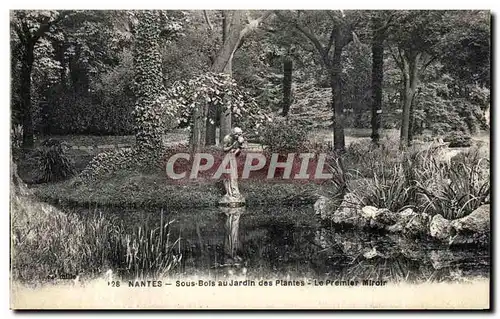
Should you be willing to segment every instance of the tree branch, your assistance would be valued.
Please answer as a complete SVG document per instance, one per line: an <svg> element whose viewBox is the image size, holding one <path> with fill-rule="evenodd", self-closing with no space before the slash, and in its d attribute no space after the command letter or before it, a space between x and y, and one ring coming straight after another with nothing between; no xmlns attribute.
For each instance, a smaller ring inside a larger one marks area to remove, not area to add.
<svg viewBox="0 0 500 319"><path fill-rule="evenodd" d="M39 38L43 36L45 33L49 31L50 27L51 26L57 23L65 18L70 15L67 13L63 13L65 14L59 14L54 20L50 21L50 17L46 17L42 22L40 26L33 36L32 38L35 44L37 42Z"/></svg>
<svg viewBox="0 0 500 319"><path fill-rule="evenodd" d="M375 33L381 32L385 32L391 25L392 27L392 21L395 16L394 14L391 14L384 25L374 30Z"/></svg>
<svg viewBox="0 0 500 319"><path fill-rule="evenodd" d="M291 21L288 19L278 11L275 11L275 12L279 19L286 23L291 24L307 38L308 38L318 51L326 64L328 65L329 64L328 55L328 51L324 48L320 42L317 37L304 27L299 24L297 20Z"/></svg>
<svg viewBox="0 0 500 319"><path fill-rule="evenodd" d="M49 32L50 24L50 17L46 17L41 23L39 28L38 29L34 34L32 38L35 43L39 40L40 37L44 35L48 30Z"/></svg>
<svg viewBox="0 0 500 319"><path fill-rule="evenodd" d="M395 53L393 52L392 48L389 48L390 53L397 65L400 69L402 71L404 71L403 62L402 60L399 60ZM399 53L400 59L401 57L401 56Z"/></svg>
<svg viewBox="0 0 500 319"><path fill-rule="evenodd" d="M424 70L425 71L428 66L437 59L438 56L436 55L434 56L430 56L427 62L424 62L424 63L421 69L423 73Z"/></svg>
<svg viewBox="0 0 500 319"><path fill-rule="evenodd" d="M328 56L330 49L331 51L331 48L333 44L335 38L335 34L336 28L334 27L331 32L330 35L328 44L326 48L326 53Z"/></svg>
<svg viewBox="0 0 500 319"><path fill-rule="evenodd" d="M242 38L246 36L249 32L255 30L253 29L257 29L259 25L273 13L272 11L268 10L262 15L258 18L254 20L250 20L240 33L240 37Z"/></svg>
<svg viewBox="0 0 500 319"><path fill-rule="evenodd" d="M203 10L203 15L208 26L208 29L211 31L213 31L214 28L208 15L206 10Z"/></svg>

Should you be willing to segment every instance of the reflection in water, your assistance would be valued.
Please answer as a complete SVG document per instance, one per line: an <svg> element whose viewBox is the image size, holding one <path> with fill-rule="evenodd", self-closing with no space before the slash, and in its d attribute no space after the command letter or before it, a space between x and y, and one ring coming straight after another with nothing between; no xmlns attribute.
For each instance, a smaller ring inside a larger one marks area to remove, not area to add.
<svg viewBox="0 0 500 319"><path fill-rule="evenodd" d="M240 249L239 230L240 216L245 212L245 207L232 208L230 207L220 207L220 210L225 214L226 218L224 230L225 232L224 249L225 257L225 264L230 265L239 265L242 259L238 254Z"/></svg>
<svg viewBox="0 0 500 319"><path fill-rule="evenodd" d="M458 280L475 276L489 277L490 259L488 248L464 247L460 249L451 249L447 246L423 240L416 240L397 235L378 234L357 230L345 230L326 227L315 220L313 208L299 207L258 207L220 208L186 209L179 211L167 211L171 215L165 218L175 219L171 234L172 238L181 237L179 252L182 256L181 265L175 270L181 275L200 275L208 277L235 275L244 275L249 278L298 278L346 280L429 281ZM122 211L109 212L126 225L135 226L138 222L151 225L158 225L160 215L152 211ZM92 214L81 212L88 217Z"/></svg>

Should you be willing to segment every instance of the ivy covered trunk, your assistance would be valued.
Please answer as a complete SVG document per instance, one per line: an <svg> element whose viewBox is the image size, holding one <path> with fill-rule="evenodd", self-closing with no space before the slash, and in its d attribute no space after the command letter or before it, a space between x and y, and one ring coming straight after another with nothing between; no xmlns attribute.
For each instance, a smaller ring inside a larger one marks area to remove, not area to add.
<svg viewBox="0 0 500 319"><path fill-rule="evenodd" d="M162 65L159 42L160 30L160 24L159 13L155 11L142 11L139 15L139 23L137 29L135 48L134 65L134 71L137 99L134 113L135 119L136 144L139 151L148 152L156 152L162 149L162 142L161 119L158 106L161 98L164 94L164 89L162 75Z"/></svg>

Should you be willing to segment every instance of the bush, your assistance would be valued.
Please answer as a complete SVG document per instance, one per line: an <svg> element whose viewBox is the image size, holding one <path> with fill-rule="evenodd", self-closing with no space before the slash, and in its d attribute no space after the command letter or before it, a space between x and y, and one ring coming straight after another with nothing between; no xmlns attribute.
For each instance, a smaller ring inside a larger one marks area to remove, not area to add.
<svg viewBox="0 0 500 319"><path fill-rule="evenodd" d="M444 138L444 141L449 143L449 147L470 147L472 144L471 140L471 136L461 132L455 132L450 134Z"/></svg>
<svg viewBox="0 0 500 319"><path fill-rule="evenodd" d="M262 131L262 143L267 146L268 151L282 154L296 152L303 149L307 138L307 132L305 128L290 120L284 119L275 120L267 124Z"/></svg>
<svg viewBox="0 0 500 319"><path fill-rule="evenodd" d="M36 181L39 182L52 182L64 180L72 176L75 172L74 163L67 153L67 147L65 143L55 139L49 139L42 142L40 148L35 151L34 158L37 164Z"/></svg>

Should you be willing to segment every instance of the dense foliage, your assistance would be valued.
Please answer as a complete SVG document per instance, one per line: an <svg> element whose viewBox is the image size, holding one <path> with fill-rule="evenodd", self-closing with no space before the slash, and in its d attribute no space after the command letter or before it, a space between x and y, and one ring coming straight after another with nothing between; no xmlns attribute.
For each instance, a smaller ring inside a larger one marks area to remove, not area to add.
<svg viewBox="0 0 500 319"><path fill-rule="evenodd" d="M208 12L207 17L200 11L158 11L154 21L141 11L14 11L11 17L12 85L13 124L22 124L30 111L35 132L46 134L131 134L135 132L135 121L132 112L135 108L140 79L134 78L134 68L139 68L133 58L133 52L139 48L143 50L157 41L156 70L150 70L154 85L162 83L170 92L194 85L199 92L197 97L186 95L195 93L192 89L184 94L188 101L203 95L203 90L220 91L220 81L208 73L222 42L223 14L219 11ZM403 57L410 63L417 52L421 52L417 88L412 102L411 129L413 136L428 130L437 136L452 131L472 133L485 128L484 113L490 105L489 80L490 23L488 13L480 11L412 12L402 11L385 13L387 39L385 43L382 127L401 127L401 111L404 100ZM371 20L375 13L367 11L337 13L299 11L269 16L263 26L244 38L234 54L231 73L240 90L248 93L244 98L246 108L256 114L260 111L267 116L281 112L283 96L283 61L293 61L292 91L290 113L315 117L316 111L303 110L304 100L315 93L328 103L328 73L309 36L316 38L327 48L331 27L339 23L349 25L356 36L344 46L341 59L342 97L345 127L369 128L371 124ZM154 124L168 130L180 124L175 109L168 111L164 104L173 103L162 101L158 106L161 123ZM22 83L26 67L30 67L32 80L30 102L31 110L26 110L26 95ZM156 26L156 33L141 37L141 25ZM178 112L188 115L193 105L184 103ZM294 93L314 83L307 96ZM29 58L30 47L25 44L27 39L31 41L33 56ZM324 119L322 127L332 125L330 120ZM231 108L230 101L224 100L224 107ZM31 33L22 32L26 26Z"/></svg>

